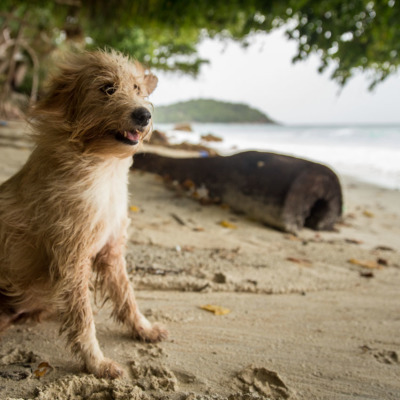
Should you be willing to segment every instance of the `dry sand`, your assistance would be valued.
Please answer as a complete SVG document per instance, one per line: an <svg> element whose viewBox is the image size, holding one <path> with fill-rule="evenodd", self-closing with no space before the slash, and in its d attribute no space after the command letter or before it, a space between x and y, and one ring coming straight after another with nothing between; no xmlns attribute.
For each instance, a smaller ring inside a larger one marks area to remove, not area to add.
<svg viewBox="0 0 400 400"><path fill-rule="evenodd" d="M120 362L126 369L126 379L112 381L100 380L81 371L80 365L70 354L63 339L59 337L57 323L49 321L38 325L29 324L13 326L0 338L0 399L77 399L81 400L178 399L392 399L400 399L400 192L388 190L342 178L345 200L345 215L335 232L302 231L297 237L273 230L218 206L203 206L182 194L167 188L159 177L148 173L132 172L130 178L132 218L128 251L128 268L142 309L151 320L162 321L169 329L171 338L160 344L148 344L131 340L125 330L109 319L109 308L95 308L98 337L105 354ZM22 165L30 150L24 141L9 141L6 136L15 133L17 126L11 125L11 129L0 127L0 181L5 180ZM200 308L204 304L218 305L231 310L227 315L215 315ZM379 268L371 269L349 263L350 259L379 262ZM224 220L234 224L238 229L223 228L219 223Z"/></svg>

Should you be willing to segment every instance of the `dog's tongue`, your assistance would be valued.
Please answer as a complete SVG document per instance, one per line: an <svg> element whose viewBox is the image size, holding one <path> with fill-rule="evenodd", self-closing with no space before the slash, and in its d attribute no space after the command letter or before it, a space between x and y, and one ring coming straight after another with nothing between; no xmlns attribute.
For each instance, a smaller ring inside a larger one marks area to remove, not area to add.
<svg viewBox="0 0 400 400"><path fill-rule="evenodd" d="M132 141L139 141L139 134L136 132L134 132L126 131L127 138Z"/></svg>

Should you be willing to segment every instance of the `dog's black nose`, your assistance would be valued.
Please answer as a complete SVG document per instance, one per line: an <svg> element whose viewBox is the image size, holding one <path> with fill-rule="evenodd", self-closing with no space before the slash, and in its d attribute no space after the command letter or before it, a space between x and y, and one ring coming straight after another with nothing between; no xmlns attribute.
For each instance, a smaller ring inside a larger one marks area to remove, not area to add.
<svg viewBox="0 0 400 400"><path fill-rule="evenodd" d="M131 117L135 123L141 126L147 126L151 118L151 114L145 107L141 107L136 109L132 112Z"/></svg>

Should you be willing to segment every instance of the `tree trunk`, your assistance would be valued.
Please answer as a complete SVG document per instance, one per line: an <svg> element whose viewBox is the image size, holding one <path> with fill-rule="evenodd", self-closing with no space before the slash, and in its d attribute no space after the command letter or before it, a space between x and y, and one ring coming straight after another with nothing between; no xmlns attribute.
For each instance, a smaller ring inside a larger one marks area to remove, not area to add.
<svg viewBox="0 0 400 400"><path fill-rule="evenodd" d="M188 180L192 181L197 188L204 186L208 191L209 197L218 201L228 204L233 210L245 213L249 216L277 229L289 232L295 232L305 227L317 230L331 230L342 212L342 190L337 176L332 170L323 165L297 158L272 153L249 151L226 157L221 156L204 158L170 158L148 153L135 155L133 168L157 173L182 183Z"/></svg>

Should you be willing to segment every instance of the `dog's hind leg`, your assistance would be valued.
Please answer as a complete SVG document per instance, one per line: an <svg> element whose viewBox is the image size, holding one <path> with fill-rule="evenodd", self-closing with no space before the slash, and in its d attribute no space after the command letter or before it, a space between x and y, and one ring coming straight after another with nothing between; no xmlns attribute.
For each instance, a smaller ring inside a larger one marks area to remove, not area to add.
<svg viewBox="0 0 400 400"><path fill-rule="evenodd" d="M136 301L133 288L129 280L126 270L126 263L124 255L124 241L123 239L118 242L109 243L101 250L94 261L94 267L96 271L102 294L110 299L113 304L113 316L116 320L125 324L132 330L134 336L146 341L155 342L165 339L168 335L167 329L156 323L152 325L140 311Z"/></svg>
<svg viewBox="0 0 400 400"><path fill-rule="evenodd" d="M118 364L111 360L105 358L100 348L96 337L94 321L90 300L90 293L89 286L91 271L91 263L88 261L71 267L71 269L64 269L68 273L57 281L56 299L61 320L61 332L65 332L69 343L74 353L78 356L82 358L88 371L101 378L117 378L123 374L123 370ZM71 273L74 268L75 273ZM75 272L79 269L79 273Z"/></svg>

